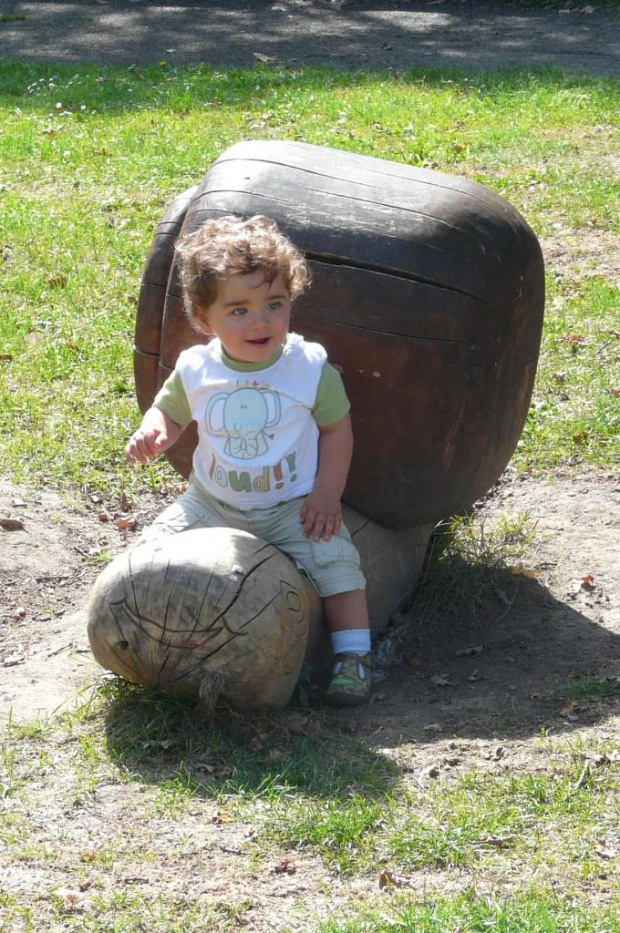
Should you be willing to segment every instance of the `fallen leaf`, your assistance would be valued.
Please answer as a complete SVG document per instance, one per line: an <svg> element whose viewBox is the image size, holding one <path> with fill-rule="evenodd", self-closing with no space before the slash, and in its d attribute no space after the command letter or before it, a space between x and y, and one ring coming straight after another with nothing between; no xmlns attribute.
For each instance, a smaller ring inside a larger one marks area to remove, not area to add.
<svg viewBox="0 0 620 933"><path fill-rule="evenodd" d="M484 674L480 671L476 669L467 679L471 682L477 682L481 681L485 679Z"/></svg>
<svg viewBox="0 0 620 933"><path fill-rule="evenodd" d="M25 526L23 520L18 518L8 517L0 517L0 527L4 528L8 530L23 530Z"/></svg>
<svg viewBox="0 0 620 933"><path fill-rule="evenodd" d="M572 439L575 443L580 444L584 443L589 437L589 432L584 430L584 431L575 432L572 436Z"/></svg>
<svg viewBox="0 0 620 933"><path fill-rule="evenodd" d="M444 676L436 675L430 676L430 681L436 686L441 687L452 686L452 683L448 677Z"/></svg>
<svg viewBox="0 0 620 933"><path fill-rule="evenodd" d="M105 510L101 510L97 512L97 517L100 522L108 522L110 518L110 517L109 513Z"/></svg>
<svg viewBox="0 0 620 933"><path fill-rule="evenodd" d="M218 825L226 822L230 821L230 814L226 811L218 811L211 819L211 823Z"/></svg>
<svg viewBox="0 0 620 933"><path fill-rule="evenodd" d="M47 284L52 287L56 287L63 288L67 285L68 280L66 275L63 274L55 276L52 276L47 279Z"/></svg>
<svg viewBox="0 0 620 933"><path fill-rule="evenodd" d="M509 572L513 575L518 576L522 576L531 579L537 579L539 575L537 571L531 570L526 568L514 567L508 567Z"/></svg>
<svg viewBox="0 0 620 933"><path fill-rule="evenodd" d="M390 870L385 870L379 873L379 888L383 889L387 887L393 887L400 888L408 886L410 882L406 877L398 875Z"/></svg>
<svg viewBox="0 0 620 933"><path fill-rule="evenodd" d="M116 521L116 526L118 530L135 530L137 527L137 523L136 519L121 518Z"/></svg>
<svg viewBox="0 0 620 933"><path fill-rule="evenodd" d="M609 391L611 391L611 395L614 397L620 397L620 388L613 388Z"/></svg>
<svg viewBox="0 0 620 933"><path fill-rule="evenodd" d="M580 585L582 589L592 590L596 587L595 576L591 573L587 573L582 577Z"/></svg>
<svg viewBox="0 0 620 933"><path fill-rule="evenodd" d="M277 59L275 57L266 55L261 53L254 52L253 57L258 61L264 64L270 64L274 63Z"/></svg>
<svg viewBox="0 0 620 933"><path fill-rule="evenodd" d="M266 757L268 761L276 762L280 762L285 760L290 757L290 753L286 750L278 747L273 747L269 749Z"/></svg>
<svg viewBox="0 0 620 933"><path fill-rule="evenodd" d="M381 45L381 49L384 50L389 51L393 50L394 47L392 43L388 42L383 42Z"/></svg>
<svg viewBox="0 0 620 933"><path fill-rule="evenodd" d="M277 865L273 867L272 872L276 874L294 874L297 870L295 866L291 862L288 858L283 858Z"/></svg>
<svg viewBox="0 0 620 933"><path fill-rule="evenodd" d="M423 727L424 732L433 732L438 733L443 731L444 727L439 723L432 723Z"/></svg>
<svg viewBox="0 0 620 933"><path fill-rule="evenodd" d="M12 362L13 358L13 354L0 354L0 362Z"/></svg>

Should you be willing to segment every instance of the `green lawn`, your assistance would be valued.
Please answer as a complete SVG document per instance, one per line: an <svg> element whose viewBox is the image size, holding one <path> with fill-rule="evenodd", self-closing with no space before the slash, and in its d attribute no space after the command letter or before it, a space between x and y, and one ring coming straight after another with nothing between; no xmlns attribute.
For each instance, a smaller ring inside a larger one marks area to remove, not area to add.
<svg viewBox="0 0 620 933"><path fill-rule="evenodd" d="M166 467L132 474L121 460L124 440L138 416L133 392L131 351L137 293L150 238L168 200L200 179L219 152L241 138L290 138L462 174L495 189L519 208L544 242L553 243L553 257L548 263L548 291L545 335L534 403L514 463L539 471L560 463L618 463L619 455L620 370L618 348L620 271L613 239L620 227L618 174L618 82L611 80L577 79L550 72L513 72L474 77L437 73L335 75L325 71L264 69L215 72L207 69L55 67L6 64L0 67L0 228L2 232L0 342L2 353L0 470L14 478L111 489L160 482Z"/></svg>

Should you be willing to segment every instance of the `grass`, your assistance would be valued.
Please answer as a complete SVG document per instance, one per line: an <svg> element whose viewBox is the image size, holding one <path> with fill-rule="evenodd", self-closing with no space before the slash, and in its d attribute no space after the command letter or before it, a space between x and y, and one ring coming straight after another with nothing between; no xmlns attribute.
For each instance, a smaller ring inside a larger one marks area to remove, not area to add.
<svg viewBox="0 0 620 933"><path fill-rule="evenodd" d="M479 621L491 604L497 621L498 599L504 613L509 611L523 577L533 573L523 566L531 554L535 539L536 525L528 513L502 514L491 524L481 523L474 511L454 517L437 526L433 534L421 580L413 593L411 606L412 614L420 631L430 631L437 626L439 619L448 629L466 618L474 622Z"/></svg>
<svg viewBox="0 0 620 933"><path fill-rule="evenodd" d="M512 466L533 471L593 462L612 469L618 463L620 276L613 244L620 229L617 180L618 80L575 78L551 71L466 75L444 72L339 75L318 69L95 68L0 64L0 472L15 480L112 493L160 486L174 480L165 464L132 473L122 461L124 438L138 418L130 365L138 284L152 233L169 199L199 180L218 153L240 138L295 138L442 170L480 181L513 201L548 246L546 323L534 402ZM420 775L416 748L401 742L396 756L381 749L381 734L362 743L313 709L294 710L282 717L234 716L215 725L183 701L157 696L108 677L76 710L50 723L8 723L0 750L0 846L7 871L0 886L0 927L11 931L68 930L84 933L165 933L237 929L253 923L273 887L272 909L288 897L289 910L274 917L281 930L305 929L327 933L383 933L393 929L425 933L609 933L619 931L617 855L620 781L614 743L600 730L599 740L545 740L521 768L493 769L473 759L433 780ZM417 617L474 617L491 590L509 607L534 530L530 517L522 514L481 530L472 517L459 517L436 540L436 571L418 594ZM558 699L614 702L616 681L587 676L558 687ZM449 741L437 740L437 755L449 754Z"/></svg>
<svg viewBox="0 0 620 933"><path fill-rule="evenodd" d="M278 873L296 874L299 884L310 867L328 887L296 911L303 930L485 930L616 931L620 880L614 866L620 814L620 769L613 741L546 738L525 767L488 772L472 764L421 781L414 770L418 747L401 745L397 763L345 734L323 714L291 711L283 716L236 715L212 728L189 703L148 693L109 678L81 706L38 731L10 725L2 754L12 773L11 806L0 814L0 844L18 874L30 870L59 879L23 897L8 888L0 896L0 913L11 930L127 931L152 930L231 930L252 916L258 890ZM328 904L334 878L341 881L328 920L311 916L317 903ZM208 870L226 877L222 898L214 897ZM357 881L365 894L355 896L346 886ZM305 735L293 725L303 715ZM588 905L593 897L600 904L595 912Z"/></svg>
<svg viewBox="0 0 620 933"><path fill-rule="evenodd" d="M447 931L466 931L470 933L486 933L490 930L500 933L607 933L618 929L619 918L617 909L581 911L571 900L551 891L533 888L513 898L503 899L481 895L472 890L452 898L437 898L426 904L399 906L397 898L394 906L355 918L321 924L316 929L318 933L391 933L396 930L400 933L443 933Z"/></svg>
<svg viewBox="0 0 620 933"><path fill-rule="evenodd" d="M155 226L170 198L199 180L218 153L238 139L258 137L298 139L465 175L496 190L517 205L540 236L563 245L563 256L549 265L546 327L534 402L514 462L518 467L540 470L560 464L614 464L619 456L619 281L610 238L620 230L619 191L614 167L618 142L617 81L575 78L552 72L512 72L467 77L443 72L339 75L318 69L226 71L162 66L139 69L21 65L0 63L0 191L2 312L0 316L2 435L0 470L18 481L49 481L91 489L152 488L171 479L162 464L136 474L123 464L124 439L138 418L132 379L131 344L141 272Z"/></svg>

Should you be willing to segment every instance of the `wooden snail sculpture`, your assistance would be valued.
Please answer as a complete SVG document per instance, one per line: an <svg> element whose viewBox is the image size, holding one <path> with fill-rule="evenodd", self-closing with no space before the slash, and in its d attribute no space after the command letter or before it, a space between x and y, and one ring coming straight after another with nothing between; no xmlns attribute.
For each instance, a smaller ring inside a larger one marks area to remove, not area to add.
<svg viewBox="0 0 620 933"><path fill-rule="evenodd" d="M198 342L183 313L174 247L177 237L222 214L267 214L306 253L313 279L312 288L295 304L293 329L325 345L331 362L340 367L352 407L355 451L345 496L345 517L365 568L373 633L381 630L404 593L417 582L430 533L437 522L466 508L493 485L514 452L528 410L539 351L544 300L543 260L537 238L519 213L502 198L479 184L433 171L302 143L256 141L239 143L222 153L200 184L172 201L155 233L143 278L137 314L134 361L139 409L146 410L183 349ZM324 656L320 602L308 580L276 549L240 532L205 529L138 546L115 560L96 583L89 611L89 635L94 655L104 665L129 679L207 698L218 692L235 707L282 707L288 702L303 663ZM191 425L165 456L187 478L197 436Z"/></svg>

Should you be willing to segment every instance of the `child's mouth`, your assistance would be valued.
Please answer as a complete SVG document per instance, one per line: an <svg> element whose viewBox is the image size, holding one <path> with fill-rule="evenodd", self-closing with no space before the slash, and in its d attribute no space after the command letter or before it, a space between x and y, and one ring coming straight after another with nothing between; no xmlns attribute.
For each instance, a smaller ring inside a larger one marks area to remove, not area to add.
<svg viewBox="0 0 620 933"><path fill-rule="evenodd" d="M263 338L253 339L248 341L250 344L258 346L263 346L268 344L271 338L269 337L265 337Z"/></svg>

